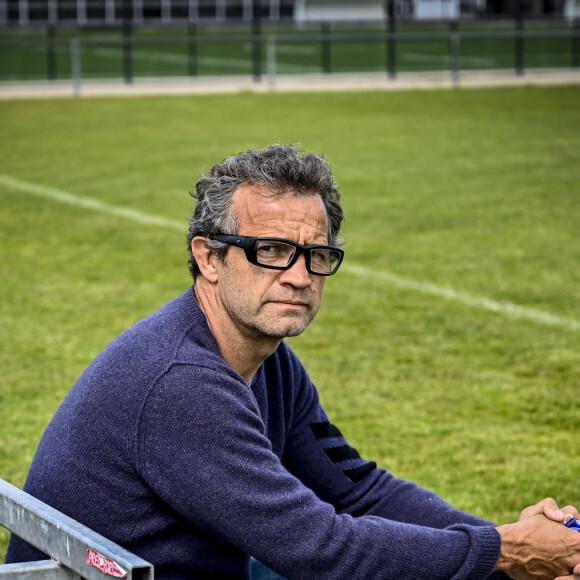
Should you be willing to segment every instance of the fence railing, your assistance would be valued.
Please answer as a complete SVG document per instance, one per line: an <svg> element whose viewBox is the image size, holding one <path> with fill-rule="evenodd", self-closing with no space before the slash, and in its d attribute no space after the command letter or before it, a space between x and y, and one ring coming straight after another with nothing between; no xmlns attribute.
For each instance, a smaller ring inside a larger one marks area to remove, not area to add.
<svg viewBox="0 0 580 580"><path fill-rule="evenodd" d="M28 542L49 556L51 560L13 564L0 565L0 580L20 580L37 578L60 580L103 580L103 574L129 580L154 580L153 566L147 562L67 516L40 501L5 481L0 479L0 525Z"/></svg>
<svg viewBox="0 0 580 580"><path fill-rule="evenodd" d="M224 34L219 31L202 34L194 27L170 35L139 31L129 28L98 34L80 31L66 31L65 35L49 27L44 36L0 37L0 81L29 80L70 80L78 90L86 79L121 79L129 85L137 78L165 77L248 76L257 84L265 80L273 88L279 76L292 74L381 73L392 79L405 72L447 72L456 82L464 71L507 71L517 75L536 69L580 69L580 27L578 21L542 26L541 22L527 28L521 22L499 23L495 27L479 28L472 23L460 24L457 20L427 28L386 26L383 30L352 31L332 30L329 24L322 24L318 32L306 31L274 32L258 28L247 33Z"/></svg>

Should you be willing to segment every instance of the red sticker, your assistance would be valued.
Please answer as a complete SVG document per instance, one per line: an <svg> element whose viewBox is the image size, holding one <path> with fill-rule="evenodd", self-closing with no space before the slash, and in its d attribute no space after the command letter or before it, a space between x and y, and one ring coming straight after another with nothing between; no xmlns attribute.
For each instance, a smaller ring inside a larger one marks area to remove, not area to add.
<svg viewBox="0 0 580 580"><path fill-rule="evenodd" d="M87 565L96 567L105 574L120 578L125 578L129 574L124 569L111 559L107 558L94 550L90 549L89 548L88 553Z"/></svg>

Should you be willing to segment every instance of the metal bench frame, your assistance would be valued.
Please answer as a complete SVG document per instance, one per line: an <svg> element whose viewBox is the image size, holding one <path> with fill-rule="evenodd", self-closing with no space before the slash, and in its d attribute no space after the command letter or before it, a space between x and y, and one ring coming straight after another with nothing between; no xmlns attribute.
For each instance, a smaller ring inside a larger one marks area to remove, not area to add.
<svg viewBox="0 0 580 580"><path fill-rule="evenodd" d="M43 561L0 565L0 580L78 580L82 578L89 580L111 580L111 578L124 578L128 580L154 580L154 569L152 565L83 525L5 481L0 478L0 525L2 526L48 555L51 559Z"/></svg>

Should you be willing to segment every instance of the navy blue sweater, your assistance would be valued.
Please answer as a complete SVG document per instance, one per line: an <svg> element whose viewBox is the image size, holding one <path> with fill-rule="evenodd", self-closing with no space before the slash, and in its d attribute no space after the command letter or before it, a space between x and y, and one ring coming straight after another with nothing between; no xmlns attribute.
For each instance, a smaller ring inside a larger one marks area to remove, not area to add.
<svg viewBox="0 0 580 580"><path fill-rule="evenodd" d="M359 456L325 414L316 390L299 360L285 342L266 360L250 386L225 362L191 289L122 334L95 359L68 394L44 434L31 467L25 490L154 564L157 578L248 578L250 554L288 578L313 579L482 579L491 576L500 551L500 537L492 524L451 507L433 493L395 477ZM12 537L7 562L41 559L41 554L20 540Z"/></svg>

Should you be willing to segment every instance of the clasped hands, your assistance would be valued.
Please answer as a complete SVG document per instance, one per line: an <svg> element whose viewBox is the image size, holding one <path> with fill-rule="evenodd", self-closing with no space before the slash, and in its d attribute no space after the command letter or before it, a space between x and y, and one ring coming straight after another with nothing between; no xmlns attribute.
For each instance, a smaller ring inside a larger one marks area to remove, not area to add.
<svg viewBox="0 0 580 580"><path fill-rule="evenodd" d="M496 570L501 570L514 580L580 580L580 533L563 525L566 515L571 514L575 519L579 517L578 509L569 505L560 509L554 499L548 498L523 510L517 522L496 527L502 538L501 551Z"/></svg>

